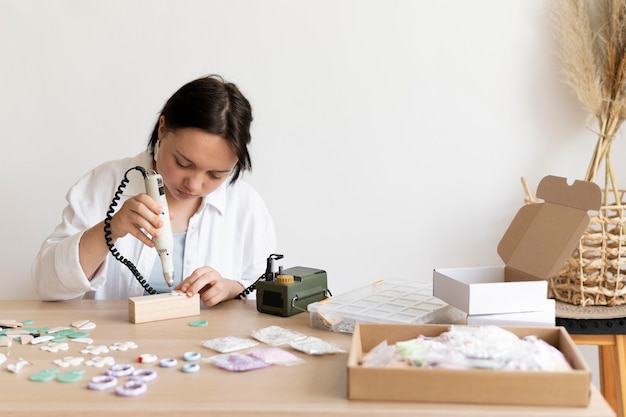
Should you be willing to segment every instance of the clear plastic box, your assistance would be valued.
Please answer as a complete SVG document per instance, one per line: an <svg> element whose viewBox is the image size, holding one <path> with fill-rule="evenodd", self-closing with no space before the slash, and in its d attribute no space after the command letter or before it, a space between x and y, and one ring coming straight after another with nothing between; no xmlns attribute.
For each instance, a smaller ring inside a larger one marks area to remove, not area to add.
<svg viewBox="0 0 626 417"><path fill-rule="evenodd" d="M310 321L313 328L352 334L357 323L439 324L446 324L457 323L465 319L464 312L433 296L432 283L415 281L393 280L380 280L362 288L321 301L309 304L307 308L310 314Z"/></svg>

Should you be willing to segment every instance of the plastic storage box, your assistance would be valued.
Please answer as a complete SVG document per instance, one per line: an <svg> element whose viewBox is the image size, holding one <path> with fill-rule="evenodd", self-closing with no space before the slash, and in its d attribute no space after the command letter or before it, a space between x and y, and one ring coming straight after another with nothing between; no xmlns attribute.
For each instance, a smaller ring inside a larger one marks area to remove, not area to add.
<svg viewBox="0 0 626 417"><path fill-rule="evenodd" d="M458 309L433 296L432 283L415 281L393 280L379 280L368 286L321 301L309 304L307 308L310 314L311 327L336 332L353 333L356 324L366 323L431 324L446 324L463 322L465 318L465 313Z"/></svg>

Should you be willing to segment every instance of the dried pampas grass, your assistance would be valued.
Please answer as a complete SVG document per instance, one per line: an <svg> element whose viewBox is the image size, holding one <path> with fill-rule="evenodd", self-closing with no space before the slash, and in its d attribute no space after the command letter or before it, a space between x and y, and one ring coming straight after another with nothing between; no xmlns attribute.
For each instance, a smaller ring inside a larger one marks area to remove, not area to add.
<svg viewBox="0 0 626 417"><path fill-rule="evenodd" d="M553 16L560 46L558 51L565 83L570 86L584 107L597 121L597 141L585 179L594 182L604 166L603 204L597 214L592 216L589 226L562 271L555 277L550 278L550 293L558 300L581 306L599 305L614 306L626 304L626 205L624 201L625 192L618 190L610 158L611 143L626 117L626 0L554 0Z"/></svg>
<svg viewBox="0 0 626 417"><path fill-rule="evenodd" d="M558 53L560 60L565 83L572 89L585 109L598 121L598 138L585 180L594 182L603 163L605 168L605 200L610 193L614 193L614 198L618 201L618 191L610 159L611 143L626 117L626 0L554 0L553 17L560 46Z"/></svg>

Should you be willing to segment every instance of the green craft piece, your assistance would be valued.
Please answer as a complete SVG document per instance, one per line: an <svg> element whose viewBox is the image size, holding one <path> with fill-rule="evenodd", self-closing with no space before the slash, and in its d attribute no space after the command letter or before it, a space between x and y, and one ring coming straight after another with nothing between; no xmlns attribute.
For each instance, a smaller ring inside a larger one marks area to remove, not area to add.
<svg viewBox="0 0 626 417"><path fill-rule="evenodd" d="M208 321L206 320L194 320L189 323L189 326L194 327L204 327L208 325Z"/></svg>
<svg viewBox="0 0 626 417"><path fill-rule="evenodd" d="M34 320L30 319L26 319L28 320L23 320L20 322L24 325L30 325L34 323Z"/></svg>
<svg viewBox="0 0 626 417"><path fill-rule="evenodd" d="M54 335L61 336L66 336L75 332L75 330L71 329L61 329L63 330L58 330L58 331L54 333Z"/></svg>
<svg viewBox="0 0 626 417"><path fill-rule="evenodd" d="M70 334L67 335L67 337L72 339L79 338L88 337L89 335L89 333L79 331L75 331Z"/></svg>
<svg viewBox="0 0 626 417"><path fill-rule="evenodd" d="M46 369L31 375L29 378L31 381L38 382L46 382L51 380L55 378L56 374L59 372L58 369L54 369L50 368L51 369Z"/></svg>
<svg viewBox="0 0 626 417"><path fill-rule="evenodd" d="M61 336L56 336L55 338L51 340L51 342L58 343L67 341L67 337Z"/></svg>
<svg viewBox="0 0 626 417"><path fill-rule="evenodd" d="M71 370L60 375L57 379L57 381L65 383L72 383L77 382L81 380L85 373L85 370Z"/></svg>

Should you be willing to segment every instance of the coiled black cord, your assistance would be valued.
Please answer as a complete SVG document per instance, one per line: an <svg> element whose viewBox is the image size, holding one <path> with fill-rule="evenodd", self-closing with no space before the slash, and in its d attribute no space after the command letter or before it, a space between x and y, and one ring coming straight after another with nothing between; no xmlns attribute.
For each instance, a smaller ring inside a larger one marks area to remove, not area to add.
<svg viewBox="0 0 626 417"><path fill-rule="evenodd" d="M282 259L284 255L280 254L271 254L266 261L266 268L265 273L255 280L256 281L246 288L235 297L235 299L244 299L248 295L255 291L257 286L257 283L262 280L265 281L270 281L274 278L274 274L272 271L272 261Z"/></svg>
<svg viewBox="0 0 626 417"><path fill-rule="evenodd" d="M121 255L112 242L111 233L111 220L123 190L129 182L128 175L130 171L135 170L140 171L146 180L148 174L144 168L140 166L136 166L127 170L124 175L124 177L117 189L107 212L104 222L104 237L107 245L113 257L127 267L142 286L148 293L153 295L159 293L150 286L148 282L141 274L133 263Z"/></svg>
<svg viewBox="0 0 626 417"><path fill-rule="evenodd" d="M245 289L234 298L237 299L242 299L246 298L246 296L250 294L256 290L256 286L257 282L266 277L263 274L262 276L258 278L255 282Z"/></svg>

